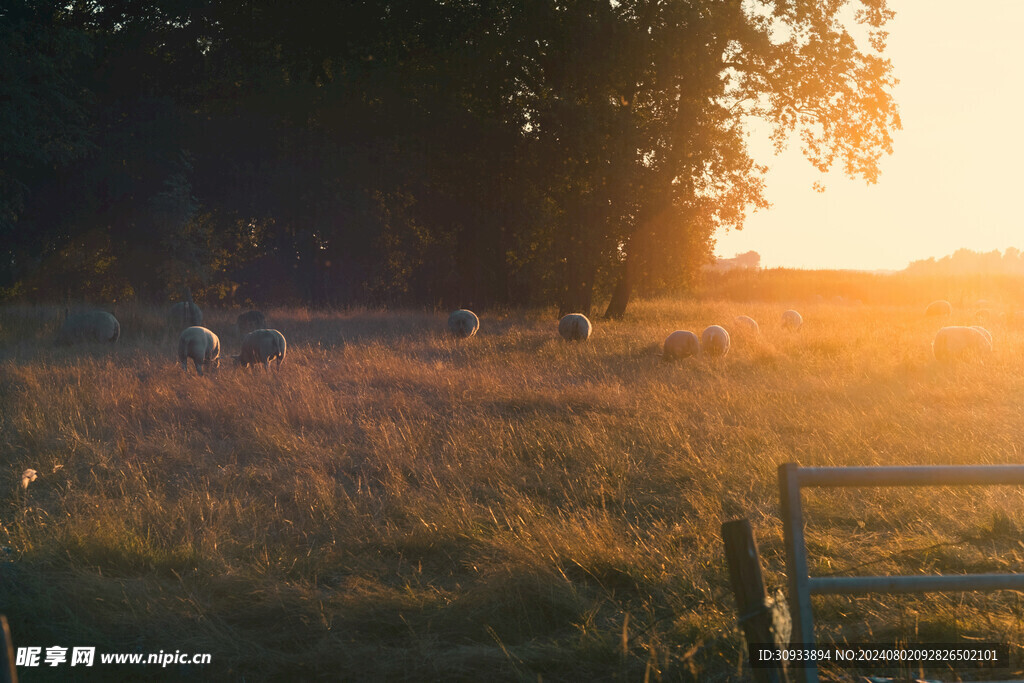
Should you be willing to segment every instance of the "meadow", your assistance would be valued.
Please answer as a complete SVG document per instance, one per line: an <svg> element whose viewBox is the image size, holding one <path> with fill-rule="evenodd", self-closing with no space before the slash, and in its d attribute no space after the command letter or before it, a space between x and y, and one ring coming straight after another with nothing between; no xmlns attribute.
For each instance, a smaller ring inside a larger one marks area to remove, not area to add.
<svg viewBox="0 0 1024 683"><path fill-rule="evenodd" d="M990 322L995 352L985 363L936 364L929 345L940 322L922 316L928 292L915 301L854 305L796 300L741 301L730 297L637 301L623 321L595 321L595 334L585 345L561 342L553 310L481 312L480 334L461 342L446 334L446 313L268 309L268 322L288 337L288 356L280 373L234 370L227 355L238 351L234 310L205 309L206 325L222 337L221 371L204 378L182 375L160 307L118 306L123 338L115 347L54 348L60 308L10 305L0 308L0 605L11 623L16 645L93 645L105 652L208 651L214 661L203 667L94 667L82 679L286 680L732 681L748 678L719 532L720 523L742 516L752 520L770 588L784 586L784 557L776 480L777 465L1006 464L1022 462L1024 414L1024 325L1010 318ZM1024 492L1012 487L954 489L860 489L805 492L811 575L1024 571ZM826 641L983 639L1011 643L1016 669L1024 669L1024 609L1018 593L815 598L818 639ZM671 331L730 323L740 313L760 321L759 337L736 335L726 358L661 362L661 342ZM784 331L778 317L793 305L805 315L802 330ZM18 670L24 681L64 679L46 668ZM960 304L949 324L969 324L974 311ZM37 469L39 479L21 489L24 469Z"/></svg>

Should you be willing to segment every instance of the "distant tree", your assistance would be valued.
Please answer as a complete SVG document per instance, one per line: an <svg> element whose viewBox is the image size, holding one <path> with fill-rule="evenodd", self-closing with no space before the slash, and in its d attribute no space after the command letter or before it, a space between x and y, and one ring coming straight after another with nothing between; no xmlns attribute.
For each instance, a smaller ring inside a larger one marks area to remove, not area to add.
<svg viewBox="0 0 1024 683"><path fill-rule="evenodd" d="M996 250L982 253L963 248L959 249L952 254L938 259L932 258L915 261L909 264L905 272L918 275L997 274L1014 275L1024 275L1024 259L1019 249L1011 247L1002 252Z"/></svg>

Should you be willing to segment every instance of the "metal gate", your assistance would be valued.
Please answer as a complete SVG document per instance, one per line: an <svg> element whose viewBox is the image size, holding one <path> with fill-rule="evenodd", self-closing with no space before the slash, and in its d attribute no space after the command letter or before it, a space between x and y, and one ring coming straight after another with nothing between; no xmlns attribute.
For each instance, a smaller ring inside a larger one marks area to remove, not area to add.
<svg viewBox="0 0 1024 683"><path fill-rule="evenodd" d="M780 465L778 472L786 554L789 599L792 622L792 643L815 644L811 596L830 594L900 593L969 591L1024 590L1024 574L923 575L919 576L809 577L800 489L810 487L952 486L985 485L1024 485L1024 465L868 467L800 467L796 462ZM818 682L817 667L793 669L797 679L805 683Z"/></svg>

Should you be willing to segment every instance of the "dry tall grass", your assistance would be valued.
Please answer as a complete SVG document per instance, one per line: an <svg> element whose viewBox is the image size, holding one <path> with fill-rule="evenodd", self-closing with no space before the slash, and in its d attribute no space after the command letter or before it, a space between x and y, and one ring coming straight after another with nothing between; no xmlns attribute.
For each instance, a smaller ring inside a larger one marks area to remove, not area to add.
<svg viewBox="0 0 1024 683"><path fill-rule="evenodd" d="M56 308L0 308L0 609L10 618L17 645L95 645L103 652L212 652L211 667L161 673L223 679L478 680L731 680L741 678L741 645L719 537L719 523L740 516L752 518L770 582L782 586L784 569L775 474L777 465L1020 463L1024 417L1024 328L994 323L995 354L987 363L942 368L931 359L929 343L939 323L923 318L923 307L802 307L806 324L797 332L782 330L779 316L789 303L639 302L625 322L598 322L589 344L562 343L551 311L483 315L478 337L454 341L441 314L272 310L267 318L288 337L289 355L280 373L238 371L225 364L213 377L182 376L159 310L118 309L123 335L118 346L56 349L50 343L60 318ZM1022 571L1024 498L1017 489L811 491L806 494L812 574ZM821 639L974 638L1024 642L1020 598L1006 594L815 599ZM670 331L730 323L741 312L761 323L760 338L736 336L727 358L661 363L660 343ZM221 336L224 355L238 350L233 311L206 311L207 325ZM97 679L138 677L140 669L109 667L90 670ZM20 474L30 466L41 476L23 492ZM49 672L21 669L27 681Z"/></svg>

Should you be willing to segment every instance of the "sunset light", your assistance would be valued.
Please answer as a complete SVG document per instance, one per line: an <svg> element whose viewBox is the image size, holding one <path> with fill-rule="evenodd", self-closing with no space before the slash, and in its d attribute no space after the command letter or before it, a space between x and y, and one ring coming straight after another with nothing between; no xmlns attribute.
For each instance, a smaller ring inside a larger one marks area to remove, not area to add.
<svg viewBox="0 0 1024 683"><path fill-rule="evenodd" d="M1024 680L1024 191L1024 1L786 0L0 0L0 683L43 681L738 683Z"/></svg>
<svg viewBox="0 0 1024 683"><path fill-rule="evenodd" d="M822 178L792 144L785 154L775 158L763 135L751 138L758 160L772 167L767 177L767 196L774 206L749 217L743 230L720 234L715 252L724 257L751 250L759 252L766 267L877 269L901 269L914 260L947 255L960 248L984 251L1024 246L1024 223L1020 204L1024 153L1024 128L1021 124L1024 96L1019 85L1024 75L1024 54L1020 49L1020 31L1024 23L1024 4L1005 1L971 5L949 1L919 2L904 0L890 4L897 14L889 26L888 55L899 83L894 92L904 127L894 135L893 155L882 158L880 179L875 186L847 178L838 170ZM819 180L827 189L819 194L812 187Z"/></svg>

